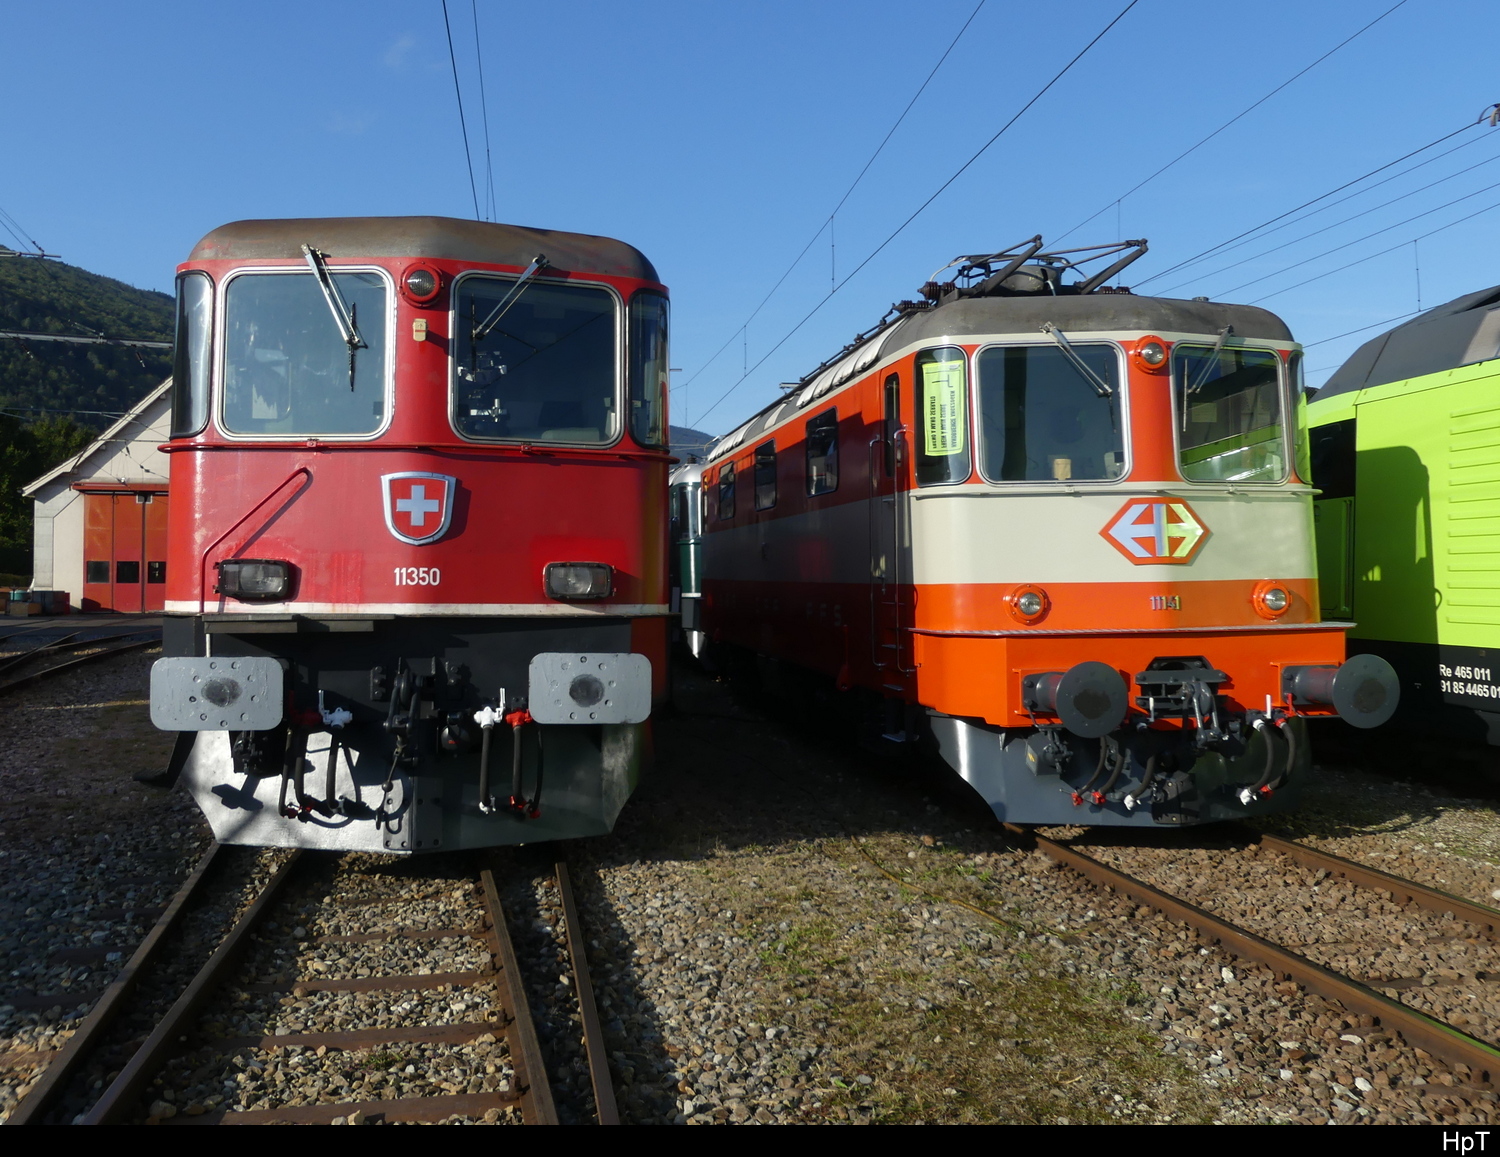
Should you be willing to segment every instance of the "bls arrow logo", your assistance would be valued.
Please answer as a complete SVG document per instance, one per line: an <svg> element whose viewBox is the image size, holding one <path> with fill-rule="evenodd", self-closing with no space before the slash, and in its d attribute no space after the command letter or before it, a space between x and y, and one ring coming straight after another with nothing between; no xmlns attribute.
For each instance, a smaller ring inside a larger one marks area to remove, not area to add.
<svg viewBox="0 0 1500 1157"><path fill-rule="evenodd" d="M1211 532L1185 501L1177 501L1167 498L1150 498L1130 501L1100 533L1134 564L1185 564L1191 560Z"/></svg>

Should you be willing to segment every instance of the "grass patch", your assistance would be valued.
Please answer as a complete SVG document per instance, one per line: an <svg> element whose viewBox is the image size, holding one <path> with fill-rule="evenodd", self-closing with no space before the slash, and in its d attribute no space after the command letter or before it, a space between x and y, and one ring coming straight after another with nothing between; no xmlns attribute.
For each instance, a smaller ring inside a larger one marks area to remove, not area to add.
<svg viewBox="0 0 1500 1157"><path fill-rule="evenodd" d="M898 880L876 875L863 851L840 841L756 864L757 887L727 871L720 882L733 898L724 900L749 920L768 994L765 1021L798 1025L797 1036L824 1045L803 1071L823 1102L810 1116L892 1123L1037 1123L1210 1122L1216 1106L1213 1094L1180 1062L1162 1054L1159 1039L1132 1016L1149 1001L1136 985L1106 983L1074 974L1069 941L1076 938L1076 920L1061 930L1059 913L1032 909L1023 894L1006 894L993 881L1014 877L1015 859L1001 865L962 850L925 847L912 861L910 836L871 836L863 847ZM934 897L936 893L993 914L992 918Z"/></svg>

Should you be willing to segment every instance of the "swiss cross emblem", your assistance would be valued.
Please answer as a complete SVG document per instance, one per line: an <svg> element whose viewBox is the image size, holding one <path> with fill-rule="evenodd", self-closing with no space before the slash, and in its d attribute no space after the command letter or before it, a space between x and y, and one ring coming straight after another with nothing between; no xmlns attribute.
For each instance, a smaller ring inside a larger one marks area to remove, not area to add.
<svg viewBox="0 0 1500 1157"><path fill-rule="evenodd" d="M1209 529L1185 501L1154 497L1128 501L1118 514L1099 532L1134 564L1185 564L1191 560L1210 534Z"/></svg>
<svg viewBox="0 0 1500 1157"><path fill-rule="evenodd" d="M456 478L432 473L406 472L382 476L385 522L392 535L402 542L418 545L434 542L443 536L450 524Z"/></svg>

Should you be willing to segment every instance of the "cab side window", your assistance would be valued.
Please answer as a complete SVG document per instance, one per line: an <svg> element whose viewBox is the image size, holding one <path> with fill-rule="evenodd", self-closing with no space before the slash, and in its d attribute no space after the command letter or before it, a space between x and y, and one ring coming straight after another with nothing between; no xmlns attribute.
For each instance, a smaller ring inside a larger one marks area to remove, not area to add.
<svg viewBox="0 0 1500 1157"><path fill-rule="evenodd" d="M971 471L968 419L967 359L963 348L942 347L920 352L915 359L915 414L914 433L916 478L919 486L967 481Z"/></svg>
<svg viewBox="0 0 1500 1157"><path fill-rule="evenodd" d="M718 484L718 518L722 521L731 520L735 514L735 468L732 462L724 465L720 470Z"/></svg>
<svg viewBox="0 0 1500 1157"><path fill-rule="evenodd" d="M769 510L777 504L777 460L775 442L771 441L756 448L754 460L754 508L758 511Z"/></svg>
<svg viewBox="0 0 1500 1157"><path fill-rule="evenodd" d="M812 496L833 492L838 487L838 426L836 409L830 409L807 421L806 428L807 495Z"/></svg>

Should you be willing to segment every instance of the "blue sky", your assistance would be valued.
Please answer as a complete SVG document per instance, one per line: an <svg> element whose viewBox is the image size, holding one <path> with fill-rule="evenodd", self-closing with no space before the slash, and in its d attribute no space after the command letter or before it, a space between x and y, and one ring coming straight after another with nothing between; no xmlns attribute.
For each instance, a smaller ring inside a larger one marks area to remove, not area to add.
<svg viewBox="0 0 1500 1157"><path fill-rule="evenodd" d="M1072 245L1147 237L1152 251L1120 279L1153 292L1260 303L1282 315L1308 350L1314 383L1378 330L1327 338L1423 308L1500 281L1500 128L1474 127L1406 165L1462 148L1387 183L1222 258L1148 281L1151 275L1476 120L1500 95L1495 56L1500 7L1477 0L1410 0L1140 190L1130 189L1389 9L1396 0L1265 0L1253 5L1184 0L1142 0L994 145L790 337L786 335L1129 2L988 0L832 223L828 216L979 2L496 3L448 0L482 215L490 216L474 20L477 9L495 220L618 236L645 251L674 293L674 422L722 433L880 317L956 254L998 249L1036 233ZM199 236L223 222L250 217L436 214L475 216L439 0L352 3L263 0L252 6L169 3L4 4L0 106L8 110L0 208L64 260L139 286L170 290L173 270ZM813 236L812 248L752 321L751 314Z"/></svg>

